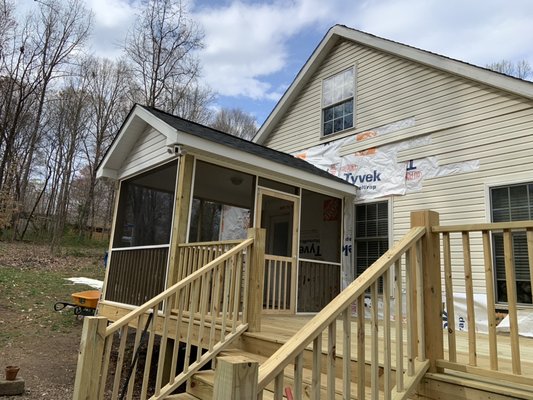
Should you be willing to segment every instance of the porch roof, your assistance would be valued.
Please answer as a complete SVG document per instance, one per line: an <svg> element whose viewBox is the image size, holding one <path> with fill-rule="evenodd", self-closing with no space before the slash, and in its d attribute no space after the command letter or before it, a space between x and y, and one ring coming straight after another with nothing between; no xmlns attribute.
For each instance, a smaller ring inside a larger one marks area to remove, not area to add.
<svg viewBox="0 0 533 400"><path fill-rule="evenodd" d="M257 169L267 170L276 174L305 181L339 191L351 196L355 195L355 186L305 161L288 154L226 133L179 117L151 107L135 104L98 168L98 177L119 178L116 174L131 147L148 125L153 127L166 136L167 147L182 146L188 151L196 153L213 155L233 161L237 164L252 166ZM144 122L143 126L139 125L140 119Z"/></svg>

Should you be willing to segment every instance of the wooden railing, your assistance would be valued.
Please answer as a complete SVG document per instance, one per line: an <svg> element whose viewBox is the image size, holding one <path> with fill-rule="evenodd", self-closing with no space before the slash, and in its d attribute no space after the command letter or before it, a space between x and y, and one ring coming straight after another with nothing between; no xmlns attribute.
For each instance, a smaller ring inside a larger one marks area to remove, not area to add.
<svg viewBox="0 0 533 400"><path fill-rule="evenodd" d="M427 318L424 297L423 283L422 249L425 239L426 226L411 228L409 233L343 291L295 335L259 367L257 390L259 400L267 386L274 391L274 399L283 398L285 369L290 365L294 364L294 376L289 384L295 399L302 399L304 393L311 394L311 398L319 399L322 390L324 398L333 399L337 395L347 398L353 396L363 400L369 382L371 398L407 398L430 365L424 345L423 321ZM364 318L365 299L368 290L373 305L378 305L379 280L383 279L383 320L378 322L378 307L372 307L370 321ZM406 337L404 338L403 306L400 299L391 308L391 280L393 276L395 293L407 292L406 317ZM304 376L304 368L310 368L313 374L308 382ZM352 320L354 309L357 314L356 320L356 331L352 333ZM438 308L429 318L440 320ZM312 359L304 359L304 352L312 351ZM380 358L378 351L378 341L383 350ZM370 354L365 350L370 340ZM357 364L353 365L352 356L356 356ZM355 349L351 344L355 335ZM338 361L343 364L341 368L337 368Z"/></svg>
<svg viewBox="0 0 533 400"><path fill-rule="evenodd" d="M231 241L215 242L203 242L178 244L177 255L176 259L177 259L178 266L175 281L178 281L188 276L206 264L228 251L235 246L243 242L239 240L229 240Z"/></svg>
<svg viewBox="0 0 533 400"><path fill-rule="evenodd" d="M295 265L293 257L289 257L270 255L265 255L265 269L263 303L263 311L277 313L292 313L295 311L294 298L294 293L296 289L295 284Z"/></svg>
<svg viewBox="0 0 533 400"><path fill-rule="evenodd" d="M526 345L529 353L533 342L520 337L518 327L518 310L521 305L527 309L528 305L518 303L517 298L515 267L516 258L513 253L513 237L517 234L522 235L522 242L526 244L531 282L533 288L533 221L445 226L434 226L432 231L441 235L443 260L444 283L447 317L447 329L448 357L437 361L437 367L476 374L485 377L502 379L515 383L533 386L533 360L523 356ZM465 293L467 313L467 329L468 353L468 359L458 354L457 342L458 328L456 324L454 297L455 293ZM503 253L506 288L506 303L497 303L495 292L495 271L493 249L496 240L503 240ZM488 349L485 340L479 344L478 323L475 311L475 293L486 294L486 307L488 323ZM497 309L505 309L509 319L509 334L497 335ZM485 273L473 276L473 266ZM531 303L528 309L533 312Z"/></svg>
<svg viewBox="0 0 533 400"><path fill-rule="evenodd" d="M200 258L192 257L188 260L197 266L196 270L157 296L108 326L105 317L89 317L84 322L73 399L133 398L138 399L162 399L188 380L192 374L206 364L250 326L252 330L260 326L261 286L263 270L264 230L251 229L249 238L238 244L233 243L231 249L202 266L204 252ZM160 337L158 361L152 365L156 336ZM178 341L185 347L184 354L180 355ZM130 338L129 332L135 328L134 338ZM143 345L145 332L148 336L147 344ZM183 366L181 371L176 370L179 363ZM115 336L118 340L118 346L113 344ZM196 355L193 348L195 343L197 347ZM169 366L165 372L165 360Z"/></svg>

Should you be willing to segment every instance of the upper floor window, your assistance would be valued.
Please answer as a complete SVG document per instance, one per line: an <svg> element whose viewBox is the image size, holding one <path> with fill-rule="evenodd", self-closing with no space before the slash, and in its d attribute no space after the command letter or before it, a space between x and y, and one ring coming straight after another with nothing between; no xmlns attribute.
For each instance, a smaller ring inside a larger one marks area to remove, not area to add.
<svg viewBox="0 0 533 400"><path fill-rule="evenodd" d="M354 110L355 74L353 67L328 78L323 81L322 101L323 113L323 135L325 136L354 127Z"/></svg>

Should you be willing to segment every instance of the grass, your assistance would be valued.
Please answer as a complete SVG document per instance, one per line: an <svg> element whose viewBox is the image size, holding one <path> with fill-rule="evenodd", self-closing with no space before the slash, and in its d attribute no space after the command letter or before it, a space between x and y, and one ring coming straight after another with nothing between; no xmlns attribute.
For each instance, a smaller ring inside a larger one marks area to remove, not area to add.
<svg viewBox="0 0 533 400"><path fill-rule="evenodd" d="M72 309L66 309L61 312L55 312L53 306L58 301L64 301L71 302L71 293L92 289L84 285L73 285L64 278L81 276L103 280L104 272L102 258L104 250L96 248L75 247L58 257L51 256L47 247L27 244L17 244L0 243L0 275L0 347L7 345L10 341L30 339L58 333L70 333L74 327L78 327L82 324L74 315Z"/></svg>

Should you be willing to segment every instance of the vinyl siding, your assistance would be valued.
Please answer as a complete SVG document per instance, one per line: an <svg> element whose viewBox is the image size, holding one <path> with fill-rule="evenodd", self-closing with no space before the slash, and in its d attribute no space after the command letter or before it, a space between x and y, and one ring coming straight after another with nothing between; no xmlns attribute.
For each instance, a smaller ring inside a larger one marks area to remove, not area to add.
<svg viewBox="0 0 533 400"><path fill-rule="evenodd" d="M392 241L398 241L410 227L410 212L422 209L431 209L440 213L441 225L489 222L490 205L487 195L489 186L533 181L533 101L471 81L343 40L333 48L329 55L304 87L265 142L268 146L291 153L313 147L326 141L320 137L321 127L321 80L351 66L356 65L356 112L354 129L327 138L328 141L369 130L408 118L415 118L415 126L341 148L341 155L422 135L431 135L431 144L398 154L399 162L436 155L440 165L476 160L480 163L479 169L473 172L424 180L422 191L392 198ZM482 264L482 247L480 234L470 237L475 292L483 293L484 271ZM463 266L462 252L453 249L453 264L457 270ZM454 280L454 288L458 291L464 290L464 280ZM452 240L452 246L461 240L459 236Z"/></svg>
<svg viewBox="0 0 533 400"><path fill-rule="evenodd" d="M393 238L398 239L409 229L410 212L424 208L439 212L441 225L490 222L490 205L487 193L488 187L523 182L533 181L533 109L521 112L521 116L514 121L506 115L493 118L493 125L477 123L465 125L460 129L452 129L435 132L432 136L432 144L415 150L419 157L437 156L440 165L477 159L480 163L480 168L474 172L424 180L422 191L395 197L394 202ZM474 290L479 293L483 293L484 271L482 260L482 244L480 235L476 234L471 236L471 249L473 268ZM454 251L452 255L455 269L458 273L463 265L461 252ZM454 280L454 288L459 291L464 291L464 280ZM415 151L400 153L400 158L410 159L414 152ZM460 236L456 236L454 243L460 243ZM507 121L511 126L505 126L502 121Z"/></svg>
<svg viewBox="0 0 533 400"><path fill-rule="evenodd" d="M162 134L154 129L149 129L141 135L126 158L119 172L119 178L123 179L130 176L158 165L174 157L167 152L166 141L166 137Z"/></svg>
<svg viewBox="0 0 533 400"><path fill-rule="evenodd" d="M416 117L416 126L396 133L387 138L377 138L367 144L381 144L393 140L399 140L431 132L437 129L449 128L463 124L478 121L496 113L510 113L529 108L530 104L518 98L446 73L346 41L342 41L332 49L330 55L322 64L303 89L266 141L265 145L287 152L294 152L308 148L330 140L372 129L410 117ZM356 103L355 128L336 135L332 135L326 139L321 139L321 88L322 80L353 65L356 65ZM347 152L355 151L356 147L344 149ZM359 144L354 146L366 146Z"/></svg>

